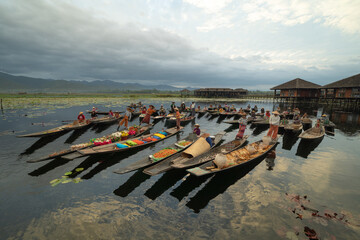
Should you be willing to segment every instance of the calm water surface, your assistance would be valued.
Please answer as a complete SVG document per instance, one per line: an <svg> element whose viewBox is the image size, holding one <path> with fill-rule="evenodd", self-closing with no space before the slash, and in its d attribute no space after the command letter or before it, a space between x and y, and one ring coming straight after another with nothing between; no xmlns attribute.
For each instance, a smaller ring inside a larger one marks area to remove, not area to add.
<svg viewBox="0 0 360 240"><path fill-rule="evenodd" d="M334 136L326 136L320 141L308 144L293 136L285 135L276 147L276 158L259 161L249 167L203 178L189 177L185 171L172 171L151 177L138 171L120 175L112 173L117 169L125 166L169 145L179 139L188 135L195 123L187 124L183 133L140 151L109 156L85 157L69 161L60 159L37 163L26 163L26 160L34 159L79 143L116 131L116 125L96 127L43 139L33 138L16 138L17 135L39 131L61 125L62 121L76 118L78 112L90 109L92 105L58 107L54 105L51 109L33 106L21 109L3 109L0 128L0 192L0 239L216 239L308 239L304 232L304 226L314 230L320 239L360 239L360 157L359 114L329 111L332 121L337 124ZM204 116L196 119L202 129L214 134L222 130L226 131L225 141L231 141L238 131L225 123L221 119ZM77 168L85 168L75 176L83 180L78 183L73 182L52 186L49 182ZM250 142L261 139L267 130L247 127ZM251 105L273 109L273 102L233 102L236 107ZM96 105L99 109L123 110L128 103L114 105L109 102ZM158 122L152 131L156 131L166 127L164 122ZM160 100L142 100L157 106L161 104ZM313 109L306 109L308 113L314 114ZM137 124L139 119L134 119L131 124ZM164 106L171 106L167 100Z"/></svg>

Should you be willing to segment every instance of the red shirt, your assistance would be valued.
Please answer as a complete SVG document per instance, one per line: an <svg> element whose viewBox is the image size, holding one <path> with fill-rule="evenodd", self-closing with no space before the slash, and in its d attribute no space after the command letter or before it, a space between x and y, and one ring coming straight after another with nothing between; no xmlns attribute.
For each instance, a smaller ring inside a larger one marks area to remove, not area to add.
<svg viewBox="0 0 360 240"><path fill-rule="evenodd" d="M85 116L82 114L78 115L78 118L76 118L80 121L84 121L85 120Z"/></svg>

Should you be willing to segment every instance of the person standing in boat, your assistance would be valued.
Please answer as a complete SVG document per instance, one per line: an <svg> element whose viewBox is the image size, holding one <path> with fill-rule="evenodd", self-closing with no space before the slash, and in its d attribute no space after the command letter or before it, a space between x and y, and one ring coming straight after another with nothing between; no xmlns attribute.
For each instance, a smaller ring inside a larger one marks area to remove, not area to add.
<svg viewBox="0 0 360 240"><path fill-rule="evenodd" d="M195 116L195 102L192 102L191 107L190 105L191 111L191 116Z"/></svg>
<svg viewBox="0 0 360 240"><path fill-rule="evenodd" d="M181 116L178 108L175 108L176 125L178 131L179 129L180 131L180 126Z"/></svg>
<svg viewBox="0 0 360 240"><path fill-rule="evenodd" d="M261 114L265 114L265 112L264 108L261 108Z"/></svg>
<svg viewBox="0 0 360 240"><path fill-rule="evenodd" d="M247 114L242 114L242 117L238 120L239 124L239 130L236 136L236 139L242 139L245 131L246 129L247 122L246 115Z"/></svg>
<svg viewBox="0 0 360 240"><path fill-rule="evenodd" d="M176 109L175 102L172 102L171 106L170 107L170 113L175 113L175 107Z"/></svg>
<svg viewBox="0 0 360 240"><path fill-rule="evenodd" d="M132 114L133 110L129 107L127 107L127 109L125 113L124 118L120 121L118 126L117 131L119 131L120 125L121 127L124 123L125 124L125 128L128 129L128 123L131 119Z"/></svg>
<svg viewBox="0 0 360 240"><path fill-rule="evenodd" d="M77 118L80 124L81 123L85 121L85 119L86 119L84 114L82 113L84 112L79 112L79 114Z"/></svg>
<svg viewBox="0 0 360 240"><path fill-rule="evenodd" d="M270 136L274 141L277 137L277 135L280 122L279 112L274 110L273 115L270 116L269 120L270 128L267 134L267 136Z"/></svg>
<svg viewBox="0 0 360 240"><path fill-rule="evenodd" d="M149 124L150 123L150 119L151 115L155 112L155 107L152 105L150 105L148 109L144 118L141 123L145 123Z"/></svg>

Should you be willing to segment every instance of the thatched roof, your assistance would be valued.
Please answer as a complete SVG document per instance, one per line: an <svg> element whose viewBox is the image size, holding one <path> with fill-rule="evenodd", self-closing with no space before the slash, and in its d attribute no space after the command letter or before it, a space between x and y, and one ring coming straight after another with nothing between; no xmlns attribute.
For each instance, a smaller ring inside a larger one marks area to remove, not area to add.
<svg viewBox="0 0 360 240"><path fill-rule="evenodd" d="M191 91L187 89L184 89L179 92L191 92Z"/></svg>
<svg viewBox="0 0 360 240"><path fill-rule="evenodd" d="M305 80L298 78L295 79L279 85L272 88L270 89L273 90L292 89L317 89L322 86Z"/></svg>
<svg viewBox="0 0 360 240"><path fill-rule="evenodd" d="M347 88L356 87L360 87L360 74L358 74L335 82L325 85L321 88Z"/></svg>

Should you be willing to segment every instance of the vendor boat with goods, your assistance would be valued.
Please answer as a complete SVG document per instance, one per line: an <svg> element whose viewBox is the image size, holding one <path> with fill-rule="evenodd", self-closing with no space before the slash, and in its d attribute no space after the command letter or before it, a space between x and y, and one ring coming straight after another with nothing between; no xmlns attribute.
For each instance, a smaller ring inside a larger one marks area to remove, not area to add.
<svg viewBox="0 0 360 240"><path fill-rule="evenodd" d="M155 175L169 170L172 169L171 163L172 165L173 160L180 158L178 157L194 158L203 154L209 151L215 147L219 144L220 144L221 140L225 133L226 132L219 132L221 133L217 133L215 136L211 137L210 138L210 134L204 133L200 138L187 149L181 153L175 155L159 163L158 163L151 167L144 169L144 171L143 172L149 175Z"/></svg>
<svg viewBox="0 0 360 240"><path fill-rule="evenodd" d="M244 167L251 163L256 161L260 159L276 147L278 141L272 141L268 137L264 137L263 140L258 141L250 144L237 150L230 152L226 154L220 154L216 156L214 160L205 163L197 167L186 170L192 174L196 176L202 176L215 173L221 172L232 169L238 167Z"/></svg>
<svg viewBox="0 0 360 240"><path fill-rule="evenodd" d="M231 152L243 146L247 141L248 135L244 135L242 139L236 139L225 144L221 145L202 155L194 158L182 158L174 159L172 162L171 167L174 168L181 169L193 167L195 166L215 159L216 155L221 153L224 154Z"/></svg>
<svg viewBox="0 0 360 240"><path fill-rule="evenodd" d="M190 132L189 136L161 150L134 163L133 163L126 167L114 171L114 173L122 174L136 170L142 168L147 167L164 160L176 154L181 152L193 144L193 142L198 139L197 138L195 134L191 133Z"/></svg>
<svg viewBox="0 0 360 240"><path fill-rule="evenodd" d="M284 126L285 133L286 132L290 132L297 133L302 131L303 127L302 123L296 124L294 123L290 123Z"/></svg>
<svg viewBox="0 0 360 240"><path fill-rule="evenodd" d="M141 127L135 125L129 128L129 131L125 130L113 133L103 137L90 139L90 141L86 143L82 143L73 145L70 148L59 151L48 155L38 159L29 160L26 162L32 163L39 162L59 157L63 157L67 159L74 159L78 156L83 156L75 151L82 149L91 148L97 146L104 145L116 142L127 139L130 139L138 137L142 135L149 130L153 126L150 123L149 125Z"/></svg>
<svg viewBox="0 0 360 240"><path fill-rule="evenodd" d="M75 130L87 127L88 126L91 124L91 121L87 120L83 122L79 123L79 122L80 121L76 120L71 124L69 124L61 126L51 129L35 133L28 134L16 136L19 137L43 137L57 134L62 133L73 130Z"/></svg>
<svg viewBox="0 0 360 240"><path fill-rule="evenodd" d="M94 147L76 151L83 156L99 154L108 154L122 152L145 147L152 144L159 142L176 134L182 129L182 126L179 130L175 127L160 131L161 132L145 135L142 137L134 139L121 141L117 143L112 143L107 145Z"/></svg>

